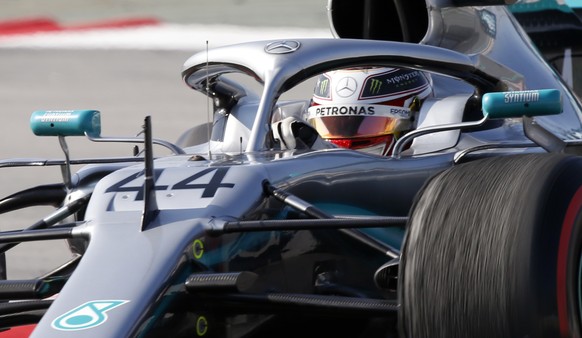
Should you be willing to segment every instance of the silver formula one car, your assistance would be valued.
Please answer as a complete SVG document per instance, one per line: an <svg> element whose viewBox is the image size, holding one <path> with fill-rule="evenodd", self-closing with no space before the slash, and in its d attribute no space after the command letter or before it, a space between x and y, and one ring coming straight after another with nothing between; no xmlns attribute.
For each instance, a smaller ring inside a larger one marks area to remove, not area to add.
<svg viewBox="0 0 582 338"><path fill-rule="evenodd" d="M335 38L250 42L203 51L186 60L182 75L187 86L209 97L211 121L186 131L175 143L153 139L151 117L144 116L142 137L102 137L99 111L35 111L30 122L35 135L58 137L66 153L62 160L3 160L0 167L62 166L63 182L22 190L0 200L0 212L4 213L36 205L55 205L55 211L24 230L0 233L2 252L24 242L67 238L75 258L36 280L1 280L0 335L30 332L32 338L71 337L580 337L582 330L582 209L581 104L533 46L502 0L365 1L329 1L329 16ZM282 120L302 118L310 98L293 97L293 89L328 71L356 67L398 67L430 73L434 95L421 104L414 129L398 139L390 156L379 156L329 145L309 126L286 133L278 128ZM70 159L66 145L71 136L84 136L96 142L133 142L139 147L125 158ZM156 156L157 147L166 147L173 155Z"/></svg>

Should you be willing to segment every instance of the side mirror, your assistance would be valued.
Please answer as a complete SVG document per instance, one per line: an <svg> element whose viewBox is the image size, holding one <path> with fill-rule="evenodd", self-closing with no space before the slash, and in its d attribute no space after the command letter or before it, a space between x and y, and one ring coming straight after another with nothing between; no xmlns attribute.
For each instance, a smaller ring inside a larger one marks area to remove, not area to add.
<svg viewBox="0 0 582 338"><path fill-rule="evenodd" d="M65 136L85 136L99 138L101 131L101 127L100 112L96 110L68 110L46 111L33 111L30 121L30 127L34 134L38 136L58 136L59 142L65 155L65 164L62 171L63 176L63 180L68 191L72 188L71 173L71 165L68 147L65 140Z"/></svg>
<svg viewBox="0 0 582 338"><path fill-rule="evenodd" d="M533 117L540 116L560 114L563 110L563 104L560 90L553 89L544 89L542 90L516 91L512 92L487 93L483 95L482 106L483 115L487 118L523 118L524 135L549 152L564 152L566 148L567 144L537 123L535 123Z"/></svg>
<svg viewBox="0 0 582 338"><path fill-rule="evenodd" d="M539 90L516 91L489 93L483 94L482 105L482 111L484 116L490 119L520 117L525 116L529 117L560 114L563 110L563 104L560 91L556 89L543 89Z"/></svg>
<svg viewBox="0 0 582 338"><path fill-rule="evenodd" d="M68 110L46 111L33 111L30 121L30 126L34 134L38 136L82 136L99 137L101 133L101 127L100 112L96 110Z"/></svg>
<svg viewBox="0 0 582 338"><path fill-rule="evenodd" d="M560 91L555 89L542 89L540 90L516 91L487 93L483 95L482 102L482 109L483 117L481 120L434 126L430 127L417 129L410 132L401 137L395 144L392 157L398 158L407 143L411 142L413 138L423 135L437 132L478 127L482 125L488 120L492 119L513 118L523 118L525 132L527 137L547 150L555 152L563 150L565 146L564 142L540 126L534 123L531 117L538 116L560 114L563 110L563 105Z"/></svg>

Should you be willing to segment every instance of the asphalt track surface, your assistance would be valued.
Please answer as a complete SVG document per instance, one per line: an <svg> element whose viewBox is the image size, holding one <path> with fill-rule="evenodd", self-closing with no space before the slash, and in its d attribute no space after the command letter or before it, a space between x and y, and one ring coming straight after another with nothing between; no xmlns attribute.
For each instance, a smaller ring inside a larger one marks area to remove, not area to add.
<svg viewBox="0 0 582 338"><path fill-rule="evenodd" d="M327 28L326 1L304 0L271 1L219 0L211 2L174 0L153 0L131 1L81 1L51 0L49 6L38 0L12 0L3 3L0 15L0 158L64 158L57 138L36 137L29 129L30 114L35 110L96 109L102 112L102 136L133 136L139 131L145 116L152 116L154 138L175 141L186 127L206 121L208 100L183 84L180 74L183 64L189 56L198 51L206 36L220 31L219 37L208 42L217 44L263 37L264 32L293 36L297 31L302 35L322 35ZM70 258L66 243L60 240L43 243L22 243L8 253L8 277L12 279L32 278L44 274ZM196 45L188 38L168 44L169 35L157 36L151 31L143 31L149 38L125 36L125 40L108 45L106 41L99 40L99 35L124 36L128 30L96 29L100 22L117 23L129 20L150 20L160 26L167 25L198 32ZM0 196L5 196L25 188L42 184L62 182L58 167L38 168L0 169ZM92 143L82 138L67 138L71 158L131 155L132 145ZM53 208L41 207L0 216L0 231L24 228L43 217ZM44 28L30 24L34 21L55 24L59 32L38 32ZM9 31L15 24L28 23L20 32ZM142 42L146 45L128 43L128 39ZM164 40L157 45L154 40Z"/></svg>
<svg viewBox="0 0 582 338"><path fill-rule="evenodd" d="M6 21L25 18L52 18L65 25L74 25L115 20L124 20L132 18L154 18L164 22L170 22L184 24L229 24L245 26L286 27L307 27L314 28L327 27L327 19L326 12L327 0L214 0L210 1L196 0L52 0L3 0L0 12L0 21Z"/></svg>

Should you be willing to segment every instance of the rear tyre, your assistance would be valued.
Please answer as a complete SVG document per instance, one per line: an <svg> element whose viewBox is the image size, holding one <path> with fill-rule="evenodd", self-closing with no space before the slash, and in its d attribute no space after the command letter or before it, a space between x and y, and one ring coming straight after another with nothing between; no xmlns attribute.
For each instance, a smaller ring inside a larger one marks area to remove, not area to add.
<svg viewBox="0 0 582 338"><path fill-rule="evenodd" d="M557 154L529 154L484 159L456 166L432 178L420 193L411 211L409 223L403 244L398 286L401 309L399 313L399 331L405 337L580 337L580 300L582 225L582 158Z"/></svg>

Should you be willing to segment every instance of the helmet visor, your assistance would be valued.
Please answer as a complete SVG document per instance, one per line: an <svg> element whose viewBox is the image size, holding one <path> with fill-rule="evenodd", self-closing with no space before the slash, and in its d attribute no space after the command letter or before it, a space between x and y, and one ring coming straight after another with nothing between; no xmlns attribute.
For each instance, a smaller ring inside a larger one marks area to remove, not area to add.
<svg viewBox="0 0 582 338"><path fill-rule="evenodd" d="M316 129L320 136L326 139L364 137L376 136L389 134L408 129L410 125L411 110L403 107L383 105L317 105L309 108L307 119L310 124Z"/></svg>

